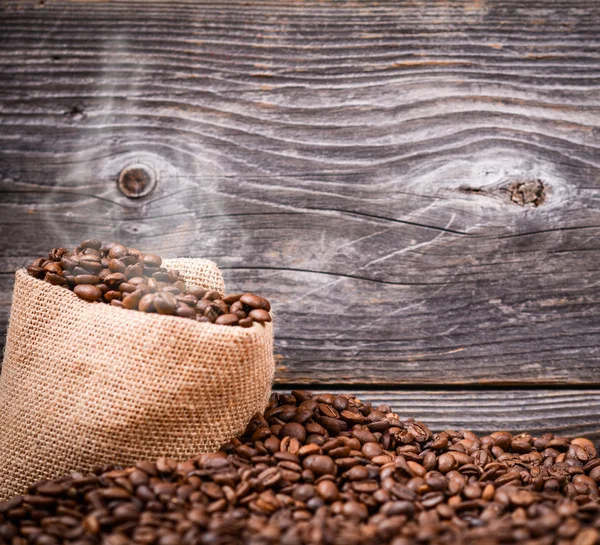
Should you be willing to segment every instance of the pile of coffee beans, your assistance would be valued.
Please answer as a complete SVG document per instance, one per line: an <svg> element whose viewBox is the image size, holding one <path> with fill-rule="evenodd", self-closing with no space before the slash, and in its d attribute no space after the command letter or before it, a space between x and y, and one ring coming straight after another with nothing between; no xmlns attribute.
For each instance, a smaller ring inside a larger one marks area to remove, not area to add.
<svg viewBox="0 0 600 545"><path fill-rule="evenodd" d="M99 468L90 475L76 474L32 486L27 494L0 504L0 541L13 545L130 545L215 545L219 544L284 545L360 545L459 544L598 545L600 541L600 459L592 442L584 438L569 439L548 433L538 437L501 431L480 437L469 431L432 433L426 425L413 419L401 420L386 404L374 408L348 395L318 394L295 390L290 394L274 394L264 414L255 416L242 436L224 445L220 451L182 462L162 458L155 462L141 462L129 469Z"/></svg>
<svg viewBox="0 0 600 545"><path fill-rule="evenodd" d="M81 299L91 302L102 302L126 309L183 317L223 325L249 327L255 322L262 323L271 321L269 301L262 297L249 293L222 296L219 292L191 285L187 286L177 270L162 267L162 257L152 254L144 254L140 251L115 242L103 245L100 240L84 240L72 253L64 248L56 248L50 251L48 256L37 259L27 267L28 274L36 278L70 289Z"/></svg>

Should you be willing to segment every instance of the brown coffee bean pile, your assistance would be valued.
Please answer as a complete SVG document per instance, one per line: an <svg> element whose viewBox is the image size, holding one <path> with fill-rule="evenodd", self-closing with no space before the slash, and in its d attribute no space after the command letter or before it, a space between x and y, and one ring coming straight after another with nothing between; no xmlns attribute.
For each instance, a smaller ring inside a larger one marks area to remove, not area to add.
<svg viewBox="0 0 600 545"><path fill-rule="evenodd" d="M143 254L138 250L114 242L104 245L98 240L84 240L72 253L64 248L56 248L50 251L48 257L36 259L27 269L29 274L52 284L69 288L82 299L91 302L102 302L126 309L190 318L200 322L209 322L223 325L249 327L255 322L262 323L271 321L269 300L250 293L222 296L217 292L186 284L180 277L179 271L162 267L162 257L152 254Z"/></svg>
<svg viewBox="0 0 600 545"><path fill-rule="evenodd" d="M32 486L26 495L0 504L0 541L13 545L132 545L215 545L220 544L283 545L386 545L459 544L596 545L600 544L600 459L592 442L584 438L568 439L548 433L538 437L501 431L480 437L469 431L432 433L425 424L412 419L402 420L385 405L374 408L346 395L318 394L296 391L289 395L274 394L264 414L255 416L242 436L223 446L221 451L179 463L169 459L140 463L128 469L105 468L88 475L76 474Z"/></svg>

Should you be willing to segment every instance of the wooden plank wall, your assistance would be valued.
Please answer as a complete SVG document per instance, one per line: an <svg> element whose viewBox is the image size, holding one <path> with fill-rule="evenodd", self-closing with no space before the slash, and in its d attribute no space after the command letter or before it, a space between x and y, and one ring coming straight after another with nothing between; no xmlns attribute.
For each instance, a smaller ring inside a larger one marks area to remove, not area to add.
<svg viewBox="0 0 600 545"><path fill-rule="evenodd" d="M300 387L352 391L442 427L531 429L600 436L600 191L600 4L594 0L553 1L481 0L466 1L202 0L141 1L7 0L0 7L0 333L6 332L14 269L56 245L72 246L87 236L111 239L168 256L207 256L222 265L230 291L252 290L271 298L277 313L278 388ZM155 190L136 200L121 194L116 182L122 170L135 163L144 163L157 178Z"/></svg>

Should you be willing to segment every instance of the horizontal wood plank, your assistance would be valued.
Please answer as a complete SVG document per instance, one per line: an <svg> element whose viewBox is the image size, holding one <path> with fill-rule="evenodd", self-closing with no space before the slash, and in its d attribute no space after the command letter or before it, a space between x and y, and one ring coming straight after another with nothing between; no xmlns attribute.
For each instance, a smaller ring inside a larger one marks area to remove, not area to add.
<svg viewBox="0 0 600 545"><path fill-rule="evenodd" d="M434 431L468 429L482 435L495 431L506 430L515 433L527 432L536 435L550 432L556 435L589 437L600 446L600 390L457 390L453 391L411 390L356 390L325 388L326 392L351 394L362 401L371 403L375 406L386 404L403 419L414 418L425 423ZM275 391L290 393L290 388L279 388Z"/></svg>
<svg viewBox="0 0 600 545"><path fill-rule="evenodd" d="M600 384L600 334L598 276L600 224L600 36L600 6L596 1L522 3L515 0L426 2L158 1L85 2L50 0L44 3L3 1L0 26L0 333L6 329L13 270L56 245L71 246L89 236L112 239L169 256L193 255L210 257L222 265L230 291L254 290L270 298L275 309L279 383L334 384ZM120 194L116 183L120 170L137 161L149 165L159 177L155 191L135 201Z"/></svg>

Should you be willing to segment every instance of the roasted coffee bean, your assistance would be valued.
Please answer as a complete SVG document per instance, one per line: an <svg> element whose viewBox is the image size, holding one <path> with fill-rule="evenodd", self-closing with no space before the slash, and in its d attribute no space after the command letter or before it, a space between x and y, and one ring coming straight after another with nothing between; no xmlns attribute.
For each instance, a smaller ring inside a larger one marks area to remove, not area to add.
<svg viewBox="0 0 600 545"><path fill-rule="evenodd" d="M224 297L223 296L223 301L228 305L232 305L236 302L241 298L243 294L231 294Z"/></svg>
<svg viewBox="0 0 600 545"><path fill-rule="evenodd" d="M127 280L126 276L123 273L118 272L112 273L104 277L103 281L112 289L116 289L119 285Z"/></svg>
<svg viewBox="0 0 600 545"><path fill-rule="evenodd" d="M150 293L143 296L140 300L138 304L138 309L143 312L149 313L150 312L156 312L156 308L154 305L156 294Z"/></svg>
<svg viewBox="0 0 600 545"><path fill-rule="evenodd" d="M125 271L117 271L120 272L124 272L124 273L128 280L135 278L141 277L143 274L143 266L138 263L126 266Z"/></svg>
<svg viewBox="0 0 600 545"><path fill-rule="evenodd" d="M87 284L81 284L75 286L73 290L76 295L82 299L92 302L97 301L102 297L102 291L97 287L93 285Z"/></svg>
<svg viewBox="0 0 600 545"><path fill-rule="evenodd" d="M49 252L48 256L50 260L57 262L61 260L63 256L69 253L67 249L63 248L54 248Z"/></svg>
<svg viewBox="0 0 600 545"><path fill-rule="evenodd" d="M186 318L194 318L196 317L196 313L194 309L186 305L179 305L175 311L175 315Z"/></svg>
<svg viewBox="0 0 600 545"><path fill-rule="evenodd" d="M208 302L217 300L221 298L221 294L219 294L219 292L215 290L210 290L206 292L202 298L205 300L210 301Z"/></svg>
<svg viewBox="0 0 600 545"><path fill-rule="evenodd" d="M110 259L121 259L127 255L128 249L123 245L117 243L113 244L108 252L107 257Z"/></svg>
<svg viewBox="0 0 600 545"><path fill-rule="evenodd" d="M153 303L154 307L159 314L170 315L176 314L177 306L177 301L174 295L167 292L159 293L153 296Z"/></svg>
<svg viewBox="0 0 600 545"><path fill-rule="evenodd" d="M103 300L108 303L109 303L113 300L121 300L122 298L122 294L120 291L116 291L112 290L112 291L105 292L103 296Z"/></svg>
<svg viewBox="0 0 600 545"><path fill-rule="evenodd" d="M81 242L79 246L83 249L87 248L91 248L96 250L100 250L102 246L102 242L96 239L87 239L82 242Z"/></svg>
<svg viewBox="0 0 600 545"><path fill-rule="evenodd" d="M205 310L204 312L204 316L213 323L215 323L216 319L223 314L223 310L221 309L219 305L210 304Z"/></svg>
<svg viewBox="0 0 600 545"><path fill-rule="evenodd" d="M83 274L75 276L75 281L77 285L83 285L87 284L94 285L99 283L100 282L100 278L99 277L95 275L86 274Z"/></svg>
<svg viewBox="0 0 600 545"><path fill-rule="evenodd" d="M27 272L32 276L39 279L43 279L46 275L46 271L42 268L37 266L31 265L26 268Z"/></svg>
<svg viewBox="0 0 600 545"><path fill-rule="evenodd" d="M133 293L135 291L139 289L143 289L143 287L144 286L131 284L130 282L123 282L119 284L117 290L123 294Z"/></svg>
<svg viewBox="0 0 600 545"><path fill-rule="evenodd" d="M48 272L45 276L45 281L51 284L60 286L66 284L67 282L66 278L65 278L61 275L50 272Z"/></svg>
<svg viewBox="0 0 600 545"><path fill-rule="evenodd" d="M83 268L87 271L92 274L98 274L103 268L103 266L100 258L94 255L84 255L79 257L79 266Z"/></svg>
<svg viewBox="0 0 600 545"><path fill-rule="evenodd" d="M158 281L153 278L149 278L146 283L149 291L155 293L159 291L160 291L160 285Z"/></svg>
<svg viewBox="0 0 600 545"><path fill-rule="evenodd" d="M108 262L108 267L112 273L113 272L125 273L127 266L119 259L110 259Z"/></svg>
<svg viewBox="0 0 600 545"><path fill-rule="evenodd" d="M384 450L378 442L367 442L362 445L361 450L363 454L367 459L371 459L382 454Z"/></svg>
<svg viewBox="0 0 600 545"><path fill-rule="evenodd" d="M176 297L179 302L182 302L191 307L195 307L198 301L196 297L192 295L188 294L184 295L177 295Z"/></svg>
<svg viewBox="0 0 600 545"><path fill-rule="evenodd" d="M335 474L336 470L336 466L335 463L331 457L323 455L309 455L303 462L303 467L312 471L318 475Z"/></svg>
<svg viewBox="0 0 600 545"><path fill-rule="evenodd" d="M154 267L152 268L160 267L162 263L162 259L160 256L152 254L145 254L142 258L143 265L146 267Z"/></svg>
<svg viewBox="0 0 600 545"><path fill-rule="evenodd" d="M271 308L269 302L265 299L256 295L250 293L246 293L241 296L239 300L245 305L249 306L253 309L262 309L269 312Z"/></svg>
<svg viewBox="0 0 600 545"><path fill-rule="evenodd" d="M187 287L187 293L194 296L199 300L201 300L204 296L206 294L207 290L201 287L193 285Z"/></svg>
<svg viewBox="0 0 600 545"><path fill-rule="evenodd" d="M230 314L224 314L220 316L217 317L215 321L216 324L233 326L237 324L239 320L237 316L234 314L228 313Z"/></svg>
<svg viewBox="0 0 600 545"><path fill-rule="evenodd" d="M270 315L266 310L260 309L255 309L250 311L251 312L247 315L255 321L260 323L271 322L272 319Z"/></svg>
<svg viewBox="0 0 600 545"><path fill-rule="evenodd" d="M279 437L282 438L288 436L295 438L302 443L306 440L306 429L300 424L295 422L291 422L284 425L279 433Z"/></svg>
<svg viewBox="0 0 600 545"><path fill-rule="evenodd" d="M123 304L123 307L127 309L132 310L138 309L139 304L141 300L144 295L141 290L137 290L132 293L123 296L122 300ZM111 300L111 305L113 302Z"/></svg>
<svg viewBox="0 0 600 545"><path fill-rule="evenodd" d="M53 262L48 262L43 266L43 270L56 274L62 274L62 269L60 265L60 264Z"/></svg>
<svg viewBox="0 0 600 545"><path fill-rule="evenodd" d="M64 248L55 248L49 252L49 259L43 258L35 259L26 271L32 276L52 284L65 286L88 301L99 301L130 310L172 315L204 322L248 328L255 322L264 324L273 320L269 314L270 304L266 299L250 293L221 296L219 292L192 285L186 286L178 271L162 267L162 257L152 254L143 254L139 251L115 242L103 245L98 240L87 240L70 253ZM88 288L74 290L79 285L99 288L101 297L96 298L97 290Z"/></svg>

